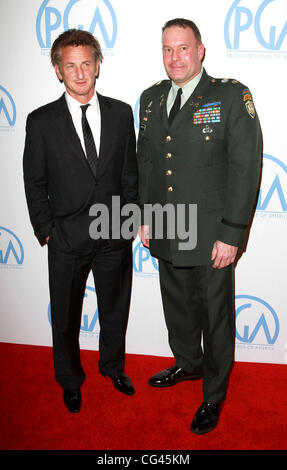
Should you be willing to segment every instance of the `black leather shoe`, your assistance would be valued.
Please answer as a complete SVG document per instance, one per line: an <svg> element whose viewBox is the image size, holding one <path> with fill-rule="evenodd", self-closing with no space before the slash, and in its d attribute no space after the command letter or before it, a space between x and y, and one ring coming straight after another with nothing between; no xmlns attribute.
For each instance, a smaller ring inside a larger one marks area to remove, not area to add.
<svg viewBox="0 0 287 470"><path fill-rule="evenodd" d="M119 391L127 395L132 395L136 392L129 377L124 373L118 376L110 376L113 382L115 388Z"/></svg>
<svg viewBox="0 0 287 470"><path fill-rule="evenodd" d="M81 405L81 394L80 389L76 389L74 390L64 390L63 395L64 402L66 406L71 413L77 413L80 411Z"/></svg>
<svg viewBox="0 0 287 470"><path fill-rule="evenodd" d="M191 431L197 434L203 434L211 431L217 426L219 418L219 414L220 412L218 403L205 403L204 401L197 411L191 424Z"/></svg>
<svg viewBox="0 0 287 470"><path fill-rule="evenodd" d="M186 372L182 369L176 366L173 366L162 371L156 374L149 379L149 385L156 387L166 387L171 386L177 384L182 381L187 380L194 380L202 378L203 375Z"/></svg>

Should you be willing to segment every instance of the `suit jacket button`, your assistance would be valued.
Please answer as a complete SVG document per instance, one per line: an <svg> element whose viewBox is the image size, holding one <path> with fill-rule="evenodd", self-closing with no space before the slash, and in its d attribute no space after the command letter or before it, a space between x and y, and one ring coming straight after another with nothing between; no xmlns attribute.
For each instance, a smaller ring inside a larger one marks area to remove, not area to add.
<svg viewBox="0 0 287 470"><path fill-rule="evenodd" d="M168 159L172 157L172 154L171 153L167 153L166 156L167 160Z"/></svg>
<svg viewBox="0 0 287 470"><path fill-rule="evenodd" d="M173 187L171 186L169 187L168 188L168 192L172 192L173 191Z"/></svg>
<svg viewBox="0 0 287 470"><path fill-rule="evenodd" d="M166 173L167 177L168 176L172 175L172 171L171 170L167 170Z"/></svg>
<svg viewBox="0 0 287 470"><path fill-rule="evenodd" d="M167 136L166 138L166 142L170 142L172 140L171 136Z"/></svg>

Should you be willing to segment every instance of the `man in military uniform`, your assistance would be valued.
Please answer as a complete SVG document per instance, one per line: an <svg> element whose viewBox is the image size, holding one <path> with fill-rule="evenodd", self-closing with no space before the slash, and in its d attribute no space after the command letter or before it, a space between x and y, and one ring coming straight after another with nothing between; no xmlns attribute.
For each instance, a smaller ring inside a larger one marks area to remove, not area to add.
<svg viewBox="0 0 287 470"><path fill-rule="evenodd" d="M160 204L174 206L177 221L180 216L177 207L185 205L185 227L194 227L196 243L188 250L176 232L174 237L167 236L170 220L166 217L164 221L166 232L162 239L156 238L146 222L141 227L141 238L143 243L159 261L160 284L165 317L169 336L169 343L176 360L175 365L156 374L149 381L150 385L157 387L167 387L185 380L203 379L203 402L197 411L191 424L191 430L198 434L209 432L217 425L222 403L225 398L234 349L234 262L245 241L251 216L255 203L260 171L261 153L261 136L260 125L249 89L234 79L212 79L202 67L205 51L198 28L193 22L183 19L176 19L168 22L163 28L163 61L169 80L161 81L142 93L140 105L140 126L138 144L138 161L140 177L140 196L142 206ZM189 219L189 205L196 205L197 217Z"/></svg>

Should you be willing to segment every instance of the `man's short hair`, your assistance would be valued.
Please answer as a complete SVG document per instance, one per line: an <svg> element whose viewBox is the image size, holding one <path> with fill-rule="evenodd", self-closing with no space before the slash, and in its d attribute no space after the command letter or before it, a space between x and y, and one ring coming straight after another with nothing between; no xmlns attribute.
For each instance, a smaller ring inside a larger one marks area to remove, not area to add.
<svg viewBox="0 0 287 470"><path fill-rule="evenodd" d="M162 29L162 33L168 28L169 28L173 26L179 26L177 27L187 28L187 27L191 28L195 36L195 37L200 44L202 43L200 31L194 22L190 20L181 18L175 18L177 19L168 20L170 21L166 22Z"/></svg>
<svg viewBox="0 0 287 470"><path fill-rule="evenodd" d="M63 47L72 46L76 47L79 46L89 46L91 49L95 59L95 63L96 61L102 62L103 58L101 47L98 41L92 34L87 31L75 29L69 29L61 34L54 42L51 49L51 61L53 66L57 64L59 67L61 60L61 53Z"/></svg>

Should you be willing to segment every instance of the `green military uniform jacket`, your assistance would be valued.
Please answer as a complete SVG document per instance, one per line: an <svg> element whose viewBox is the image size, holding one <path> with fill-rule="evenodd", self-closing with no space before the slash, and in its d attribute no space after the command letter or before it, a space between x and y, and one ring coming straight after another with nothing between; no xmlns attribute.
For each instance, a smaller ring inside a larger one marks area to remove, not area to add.
<svg viewBox="0 0 287 470"><path fill-rule="evenodd" d="M185 204L186 225L187 229L193 226L196 231L196 246L192 249L179 249L180 240L175 229L175 239L168 239L166 232L162 239L156 239L152 233L150 243L151 255L171 262L176 266L193 266L210 264L213 244L217 240L239 247L243 247L256 197L260 172L262 146L260 125L249 88L234 80L210 78L204 69L200 82L169 126L166 105L167 98L171 85L171 80L161 81L143 92L140 102L140 125L138 143L139 189L141 205L172 204L176 209L178 204ZM197 224L189 220L188 204L195 204L197 209Z"/></svg>

